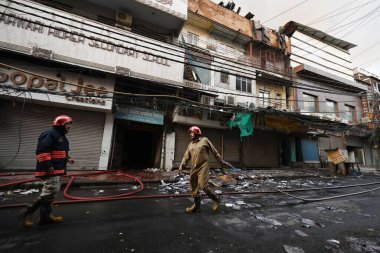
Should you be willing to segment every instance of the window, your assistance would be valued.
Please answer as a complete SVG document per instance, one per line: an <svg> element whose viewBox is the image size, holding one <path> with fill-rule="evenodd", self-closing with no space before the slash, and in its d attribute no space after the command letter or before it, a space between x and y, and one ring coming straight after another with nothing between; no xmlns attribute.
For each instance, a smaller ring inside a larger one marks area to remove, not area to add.
<svg viewBox="0 0 380 253"><path fill-rule="evenodd" d="M226 72L221 72L220 82L222 83L229 84L229 74Z"/></svg>
<svg viewBox="0 0 380 253"><path fill-rule="evenodd" d="M259 106L265 107L269 106L270 102L270 93L269 91L259 90Z"/></svg>
<svg viewBox="0 0 380 253"><path fill-rule="evenodd" d="M329 116L333 117L337 117L337 103L334 101L330 100L326 100L326 112Z"/></svg>
<svg viewBox="0 0 380 253"><path fill-rule="evenodd" d="M187 34L187 40L188 40L187 42L192 45L198 46L199 42L199 36L196 34L189 32Z"/></svg>
<svg viewBox="0 0 380 253"><path fill-rule="evenodd" d="M304 93L303 95L303 99L304 109L306 112L317 112L317 97L310 95Z"/></svg>
<svg viewBox="0 0 380 253"><path fill-rule="evenodd" d="M349 122L354 120L354 117L355 107L347 105L345 105L345 107L344 118L349 121Z"/></svg>
<svg viewBox="0 0 380 253"><path fill-rule="evenodd" d="M236 77L236 90L242 91L245 92L252 93L252 88L251 79L246 78L237 76L239 77Z"/></svg>

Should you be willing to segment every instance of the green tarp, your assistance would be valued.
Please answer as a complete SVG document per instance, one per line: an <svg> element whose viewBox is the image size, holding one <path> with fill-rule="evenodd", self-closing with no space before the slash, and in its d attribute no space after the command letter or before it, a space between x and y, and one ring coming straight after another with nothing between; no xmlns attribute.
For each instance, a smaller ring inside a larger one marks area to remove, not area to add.
<svg viewBox="0 0 380 253"><path fill-rule="evenodd" d="M248 113L237 113L236 115L227 121L227 124L230 129L233 127L238 127L240 130L240 137L244 137L252 135L254 130L253 122L251 118L252 116L252 114Z"/></svg>

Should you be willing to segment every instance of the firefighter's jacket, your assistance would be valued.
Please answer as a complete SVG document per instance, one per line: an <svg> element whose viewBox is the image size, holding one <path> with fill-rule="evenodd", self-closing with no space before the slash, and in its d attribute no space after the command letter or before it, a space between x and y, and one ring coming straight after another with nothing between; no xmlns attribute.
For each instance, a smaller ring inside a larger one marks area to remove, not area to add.
<svg viewBox="0 0 380 253"><path fill-rule="evenodd" d="M66 174L66 170L68 158L69 144L64 132L58 127L52 127L52 128L44 132L40 135L38 139L38 143L36 151L37 161L35 176L40 177L47 178L45 177L64 175ZM52 167L52 171L48 170Z"/></svg>
<svg viewBox="0 0 380 253"><path fill-rule="evenodd" d="M205 137L201 137L196 141L190 142L182 160L180 167L184 167L191 159L191 167L190 174L195 173L202 170L207 170L208 172L209 166L209 162L208 164L209 156L209 151L211 151L215 157L218 162L223 163L223 161L220 155L216 149L210 141Z"/></svg>

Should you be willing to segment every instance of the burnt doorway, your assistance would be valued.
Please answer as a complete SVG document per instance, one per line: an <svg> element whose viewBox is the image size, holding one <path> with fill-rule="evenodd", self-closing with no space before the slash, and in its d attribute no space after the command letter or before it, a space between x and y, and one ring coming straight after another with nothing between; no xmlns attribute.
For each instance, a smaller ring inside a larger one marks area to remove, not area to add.
<svg viewBox="0 0 380 253"><path fill-rule="evenodd" d="M114 137L113 148L112 168L115 169L137 169L135 170L150 168L159 168L161 160L162 136L162 127L153 125L145 124L118 122L116 125L116 129Z"/></svg>

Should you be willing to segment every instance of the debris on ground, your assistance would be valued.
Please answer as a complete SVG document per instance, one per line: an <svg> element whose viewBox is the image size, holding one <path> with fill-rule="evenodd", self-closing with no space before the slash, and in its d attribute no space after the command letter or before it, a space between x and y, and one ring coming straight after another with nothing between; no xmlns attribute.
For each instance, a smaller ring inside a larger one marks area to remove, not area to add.
<svg viewBox="0 0 380 253"><path fill-rule="evenodd" d="M302 237L307 237L309 236L305 233L299 230L295 230L296 234L297 234Z"/></svg>
<svg viewBox="0 0 380 253"><path fill-rule="evenodd" d="M302 218L302 223L304 223L300 226L309 228L314 227L321 227L324 226L319 223L317 223L309 219L306 219Z"/></svg>
<svg viewBox="0 0 380 253"><path fill-rule="evenodd" d="M283 248L286 253L305 253L305 251L304 250L300 248L287 245L283 245Z"/></svg>
<svg viewBox="0 0 380 253"><path fill-rule="evenodd" d="M379 242L374 242L370 240L365 238L347 237L346 240L351 249L355 250L357 252L373 253L377 253L380 252L380 247Z"/></svg>
<svg viewBox="0 0 380 253"><path fill-rule="evenodd" d="M326 249L330 250L334 249L338 249L340 246L340 241L333 239L329 239L328 241L327 239L327 244L325 246Z"/></svg>
<svg viewBox="0 0 380 253"><path fill-rule="evenodd" d="M261 214L259 214L255 215L255 217L256 219L269 224L275 226L282 226L282 223L274 219L269 218L265 217Z"/></svg>

